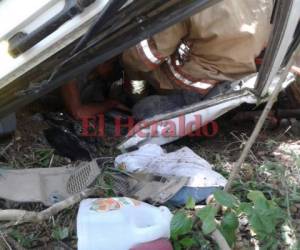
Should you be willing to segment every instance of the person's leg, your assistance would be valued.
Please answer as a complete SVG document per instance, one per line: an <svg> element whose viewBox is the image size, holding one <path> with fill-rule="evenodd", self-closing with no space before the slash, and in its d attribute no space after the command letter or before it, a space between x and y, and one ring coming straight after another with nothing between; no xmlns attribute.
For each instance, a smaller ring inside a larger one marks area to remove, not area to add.
<svg viewBox="0 0 300 250"><path fill-rule="evenodd" d="M159 95L148 96L136 104L133 108L132 112L135 119L139 121L145 119L150 118L156 115L174 111L194 103L200 102L204 98L201 94L185 90L180 89L176 89L169 79L165 74L161 68L159 68L151 72L143 74L143 78L147 80L155 89Z"/></svg>
<svg viewBox="0 0 300 250"><path fill-rule="evenodd" d="M161 114L168 112L174 111L180 108L185 105L184 99L183 99L181 94L180 94L174 93L176 94L164 95L155 95L149 96L145 98L140 101L133 107L132 112L134 119L138 121L144 120L152 117L156 115Z"/></svg>

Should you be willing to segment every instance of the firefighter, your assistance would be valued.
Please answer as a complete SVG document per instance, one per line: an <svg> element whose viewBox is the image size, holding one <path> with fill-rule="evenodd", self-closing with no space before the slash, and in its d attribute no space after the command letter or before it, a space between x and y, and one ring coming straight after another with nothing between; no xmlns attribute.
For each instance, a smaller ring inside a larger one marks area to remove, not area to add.
<svg viewBox="0 0 300 250"><path fill-rule="evenodd" d="M296 56L295 64L292 68L292 72L294 73L296 77L296 81L289 86L288 87L285 91L287 95L288 103L288 107L286 108L295 109L299 109L300 103L300 54Z"/></svg>
<svg viewBox="0 0 300 250"><path fill-rule="evenodd" d="M191 94L194 101L197 94L199 100L206 95L218 84L225 81L234 81L257 71L255 59L262 51L266 47L271 30L271 18L273 7L273 0L224 0L182 22L177 24L154 36L141 42L123 53L122 60L128 76L132 80L145 79L161 94L173 94L174 90L185 90L184 93L189 93L187 97L183 94L183 99L189 99ZM166 97L162 97L162 103L151 105L164 107L169 105ZM145 107L136 109L145 111ZM160 98L156 96L155 101ZM175 91L177 96L179 92Z"/></svg>
<svg viewBox="0 0 300 250"><path fill-rule="evenodd" d="M142 41L137 45L122 54L122 60L128 80L146 80L156 89L159 94L168 94L150 96L145 98L133 107L133 115L138 121L155 114L173 110L202 100L216 85L226 81L234 81L257 71L255 58L261 54L262 50L266 47L271 30L271 18L273 7L273 0L224 0L219 3L155 35L151 38ZM83 105L80 101L80 90L72 80L63 89L64 100L70 113L77 118L98 113L103 113L112 108L127 109L117 101L107 99L97 105ZM103 71L103 66L97 67Z"/></svg>

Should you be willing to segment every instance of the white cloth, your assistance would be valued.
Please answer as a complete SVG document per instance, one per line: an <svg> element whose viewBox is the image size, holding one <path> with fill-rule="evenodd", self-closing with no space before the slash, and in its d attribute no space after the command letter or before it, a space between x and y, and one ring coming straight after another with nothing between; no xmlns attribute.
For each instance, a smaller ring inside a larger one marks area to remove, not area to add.
<svg viewBox="0 0 300 250"><path fill-rule="evenodd" d="M160 146L153 144L146 144L139 149L139 150L123 154L119 156L115 159L115 167L124 169L130 172L138 172L142 171L167 176L172 175L190 177L190 180L187 186L192 187L216 187L225 186L227 181L222 175L212 170L212 166L205 160L196 154L190 149L186 147L171 153L165 153Z"/></svg>

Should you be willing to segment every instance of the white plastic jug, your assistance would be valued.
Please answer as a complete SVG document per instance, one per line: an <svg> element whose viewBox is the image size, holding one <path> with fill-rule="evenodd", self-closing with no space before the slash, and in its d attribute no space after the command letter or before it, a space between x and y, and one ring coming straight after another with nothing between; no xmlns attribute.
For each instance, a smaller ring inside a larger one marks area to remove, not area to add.
<svg viewBox="0 0 300 250"><path fill-rule="evenodd" d="M172 215L169 209L165 207L155 207L146 203L129 198L121 197L123 198L91 199L86 199L81 202L78 214L77 221L78 249L81 250L128 250L138 244L153 241L162 238L170 238L170 224L172 217Z"/></svg>

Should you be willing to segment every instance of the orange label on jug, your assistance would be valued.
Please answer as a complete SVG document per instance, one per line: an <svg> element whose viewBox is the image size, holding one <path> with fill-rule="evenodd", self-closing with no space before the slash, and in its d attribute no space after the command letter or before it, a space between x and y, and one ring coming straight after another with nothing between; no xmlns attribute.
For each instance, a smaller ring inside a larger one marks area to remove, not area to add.
<svg viewBox="0 0 300 250"><path fill-rule="evenodd" d="M90 208L90 210L96 211L99 212L107 212L111 211L118 210L125 206L138 206L142 203L141 202L130 198L121 197L123 198L115 198L99 199L95 200L92 204Z"/></svg>

